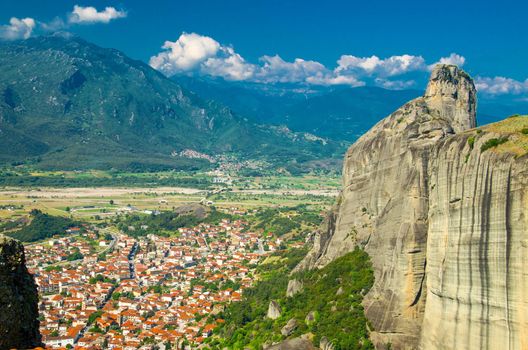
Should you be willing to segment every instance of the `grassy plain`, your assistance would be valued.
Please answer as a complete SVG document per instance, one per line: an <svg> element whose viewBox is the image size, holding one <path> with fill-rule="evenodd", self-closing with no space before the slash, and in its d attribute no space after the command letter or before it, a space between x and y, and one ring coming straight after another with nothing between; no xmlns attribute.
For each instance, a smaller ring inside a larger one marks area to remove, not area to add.
<svg viewBox="0 0 528 350"><path fill-rule="evenodd" d="M313 175L300 177L282 176L253 178L249 177L224 177L229 180L229 184L213 184L213 175L200 174L199 177L211 183L209 189L202 188L167 186L118 186L78 187L10 186L0 187L0 221L24 217L34 208L53 215L71 217L79 220L96 222L120 212L139 211L168 210L186 204L199 202L213 204L219 208L245 208L295 206L301 204L321 205L325 207L332 205L339 188L339 181L337 177L320 177ZM32 171L30 176L41 177L53 177L62 176L67 178L86 179L88 184L95 178L110 178L117 175L106 172L99 171L77 172L38 172ZM119 174L118 176L131 176L152 178L154 176L163 177L176 176L170 173L148 174ZM186 177L179 173L178 177Z"/></svg>

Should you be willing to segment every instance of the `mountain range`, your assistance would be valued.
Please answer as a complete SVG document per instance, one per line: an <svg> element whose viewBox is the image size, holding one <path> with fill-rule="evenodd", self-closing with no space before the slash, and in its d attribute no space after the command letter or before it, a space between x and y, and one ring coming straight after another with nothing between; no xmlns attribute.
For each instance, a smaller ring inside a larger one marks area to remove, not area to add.
<svg viewBox="0 0 528 350"><path fill-rule="evenodd" d="M284 167L291 172L302 172L323 166L337 169L346 147L393 110L421 94L416 90L389 90L377 87L338 87L295 84L270 84L225 81L221 78L177 76L169 78L142 62L129 58L118 50L99 47L67 32L0 44L0 164L29 164L40 168L63 169L111 168L132 170L199 169L211 167L219 158L238 161L257 160L260 168ZM528 102L498 99L480 99L478 119L481 124L501 119L511 114L528 112Z"/></svg>
<svg viewBox="0 0 528 350"><path fill-rule="evenodd" d="M294 133L285 128L254 123L218 102L203 99L174 82L144 63L129 58L117 50L102 48L68 34L60 33L0 45L0 158L4 163L15 162L30 163L43 168L120 168L150 170L173 168L184 169L205 167L219 155L229 155L241 159L255 159L274 164L303 163L340 154L343 148L340 144L303 133Z"/></svg>
<svg viewBox="0 0 528 350"><path fill-rule="evenodd" d="M389 90L377 87L361 87L353 88L341 87L335 88L321 86L317 87L294 84L266 84L239 82L229 82L222 79L200 78L181 76L176 76L172 78L181 85L205 98L221 102L237 113L244 115L256 122L281 125L282 124L295 131L312 133L330 139L350 142L355 140L383 117L409 100L419 96L421 92L416 90Z"/></svg>
<svg viewBox="0 0 528 350"><path fill-rule="evenodd" d="M421 90L392 90L370 86L357 87L337 86L318 86L288 83L269 84L249 82L237 82L227 81L221 78L203 77L192 77L179 75L171 78L182 86L204 98L220 102L236 112L247 117L251 120L260 123L286 125L293 131L308 132L334 140L343 140L351 144L380 120L407 102L422 95ZM528 114L528 102L513 95L495 96L480 94L477 112L477 125L483 125L502 120L512 114Z"/></svg>

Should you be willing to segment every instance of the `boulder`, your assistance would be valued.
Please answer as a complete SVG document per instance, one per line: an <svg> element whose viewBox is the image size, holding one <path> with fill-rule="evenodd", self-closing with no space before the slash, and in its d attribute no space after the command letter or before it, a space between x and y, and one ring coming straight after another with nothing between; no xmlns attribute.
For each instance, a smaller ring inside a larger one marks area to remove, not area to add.
<svg viewBox="0 0 528 350"><path fill-rule="evenodd" d="M287 294L286 292L287 297L291 297L298 293L302 291L304 287L303 282L296 279L291 279L293 280L289 280L287 290Z"/></svg>
<svg viewBox="0 0 528 350"><path fill-rule="evenodd" d="M319 346L320 350L334 350L334 346L333 345L328 339L326 336L323 336L320 341L320 342Z"/></svg>
<svg viewBox="0 0 528 350"><path fill-rule="evenodd" d="M298 323L296 319L292 318L287 323L281 330L281 334L286 337L292 334L298 326Z"/></svg>
<svg viewBox="0 0 528 350"><path fill-rule="evenodd" d="M289 339L269 347L265 350L317 350L309 340L300 338L295 338L293 339Z"/></svg>
<svg viewBox="0 0 528 350"><path fill-rule="evenodd" d="M276 319L280 317L281 315L282 310L279 304L274 300L273 300L271 301L270 301L267 314L267 317L271 319Z"/></svg>
<svg viewBox="0 0 528 350"><path fill-rule="evenodd" d="M316 313L315 311L311 311L306 315L305 320L305 322L308 326L316 321Z"/></svg>

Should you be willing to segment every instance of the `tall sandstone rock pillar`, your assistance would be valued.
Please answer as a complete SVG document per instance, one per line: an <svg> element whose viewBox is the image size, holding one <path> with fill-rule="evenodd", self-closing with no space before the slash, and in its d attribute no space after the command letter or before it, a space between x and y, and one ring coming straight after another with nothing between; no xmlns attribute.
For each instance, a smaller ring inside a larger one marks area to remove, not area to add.
<svg viewBox="0 0 528 350"><path fill-rule="evenodd" d="M365 312L373 327L371 338L379 349L390 343L393 349L418 349L425 306L427 236L429 215L429 182L430 160L434 147L442 140L466 129L475 127L476 92L472 81L467 74L455 66L439 65L433 70L425 95L411 101L377 124L357 141L346 153L343 170L343 189L335 209L329 216L326 226L316 239L314 248L300 265L298 269L319 267L352 250L356 244L362 246L371 256L375 274L375 284L364 300Z"/></svg>
<svg viewBox="0 0 528 350"><path fill-rule="evenodd" d="M33 279L25 265L24 247L21 243L13 239L0 234L0 349L26 349L35 347L41 345L41 339L39 331L38 310L38 298L37 289Z"/></svg>
<svg viewBox="0 0 528 350"><path fill-rule="evenodd" d="M480 147L486 140L503 136L486 130L479 135L474 132L460 134L440 142L433 152L430 181L429 210L429 224L427 248L427 297L421 343L421 349L491 350L496 349L507 350L528 349L528 154L523 156L491 149L483 152Z"/></svg>

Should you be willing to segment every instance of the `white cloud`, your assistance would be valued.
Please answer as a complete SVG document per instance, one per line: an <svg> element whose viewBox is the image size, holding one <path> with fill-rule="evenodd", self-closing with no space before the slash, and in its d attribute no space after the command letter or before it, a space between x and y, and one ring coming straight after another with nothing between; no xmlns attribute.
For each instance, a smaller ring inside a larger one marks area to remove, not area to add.
<svg viewBox="0 0 528 350"><path fill-rule="evenodd" d="M477 76L475 79L475 85L477 90L485 94L492 95L519 94L528 93L528 79L523 82L515 80L510 78L502 77L483 77Z"/></svg>
<svg viewBox="0 0 528 350"><path fill-rule="evenodd" d="M215 76L221 76L228 80L247 80L253 77L257 68L255 65L247 63L242 56L235 52L233 48L229 47L220 47L221 56L217 57L211 57L204 61L201 68L203 73Z"/></svg>
<svg viewBox="0 0 528 350"><path fill-rule="evenodd" d="M366 83L353 76L335 75L317 75L306 78L306 82L315 85L348 85L354 87L365 86Z"/></svg>
<svg viewBox="0 0 528 350"><path fill-rule="evenodd" d="M150 66L161 71L167 75L171 75L192 70L208 59L216 56L222 46L215 40L207 36L203 36L195 33L182 33L176 42L166 41L162 48L166 50L150 58Z"/></svg>
<svg viewBox="0 0 528 350"><path fill-rule="evenodd" d="M30 37L32 33L36 23L33 18L27 18L19 19L13 16L10 20L8 25L4 25L0 26L0 39L5 40L11 40L26 39Z"/></svg>
<svg viewBox="0 0 528 350"><path fill-rule="evenodd" d="M52 32L67 28L68 26L64 21L62 18L56 17L54 19L48 22L38 22L38 24L43 31L48 32Z"/></svg>
<svg viewBox="0 0 528 350"><path fill-rule="evenodd" d="M315 61L309 61L297 58L292 62L284 61L279 55L269 56L265 55L260 58L260 60L263 64L256 75L256 80L263 82L305 82L307 78L319 75L326 74L328 71L326 67L320 63Z"/></svg>
<svg viewBox="0 0 528 350"><path fill-rule="evenodd" d="M386 89L393 90L400 90L407 89L412 87L417 83L413 80L389 80L381 78L376 78L375 81L376 85L380 86Z"/></svg>
<svg viewBox="0 0 528 350"><path fill-rule="evenodd" d="M185 73L194 73L222 77L228 80L238 81L243 80L265 83L302 83L322 85L328 85L345 84L355 86L364 85L353 76L339 76L334 73L318 62L298 58L291 62L286 61L278 55L272 56L265 55L260 58L260 65L249 63L231 47L222 45L210 37L192 33L183 33L175 42L167 41L163 46L164 51L155 56L151 57L149 62L152 67L161 71L168 76Z"/></svg>
<svg viewBox="0 0 528 350"><path fill-rule="evenodd" d="M48 22L37 21L31 17L20 19L12 17L8 25L0 25L0 40L9 40L28 39L35 31L44 32L52 32L68 28L74 24L108 23L114 19L126 17L127 13L121 10L117 10L113 7L106 7L102 12L93 7L84 7L75 5L72 12L68 14L67 23L62 17L56 17Z"/></svg>
<svg viewBox="0 0 528 350"><path fill-rule="evenodd" d="M126 17L127 15L126 11L117 10L113 7L106 7L103 11L99 11L94 7L90 6L86 7L75 5L72 12L70 14L68 20L71 23L80 24L103 23L108 23L112 20Z"/></svg>
<svg viewBox="0 0 528 350"><path fill-rule="evenodd" d="M370 57L359 57L351 55L342 55L338 61L337 60L338 65L334 72L341 74L351 74L355 73L361 75L374 75L383 77L387 77L404 74L413 71L420 71L426 69L425 61L422 56L406 55L393 56L383 59L381 59L374 55Z"/></svg>
<svg viewBox="0 0 528 350"><path fill-rule="evenodd" d="M431 70L433 69L435 65L439 64L443 64L456 65L460 67L464 65L466 60L465 57L455 53L451 53L449 56L440 58L439 61L436 62L428 66L428 69Z"/></svg>
<svg viewBox="0 0 528 350"><path fill-rule="evenodd" d="M408 77L420 79L416 74L422 74L424 80L428 70L434 65L428 65L423 57L406 54L381 58L377 56L361 57L350 55L342 55L337 62L335 68L328 68L320 62L298 58L288 62L278 55L265 55L260 58L258 64L248 62L230 46L224 45L210 37L194 33L182 33L176 41L166 41L161 52L150 58L150 65L154 68L169 76L177 74L189 74L208 75L222 77L228 80L268 83L300 83L312 85L336 85L363 86L368 83L390 89L406 89L415 85L416 81ZM452 52L449 56L440 58L436 63L463 65L466 61L464 57ZM489 91L501 90L497 87L485 86L485 82L481 82L481 89ZM518 91L519 87L509 87L510 91ZM399 79L393 78L401 75Z"/></svg>

